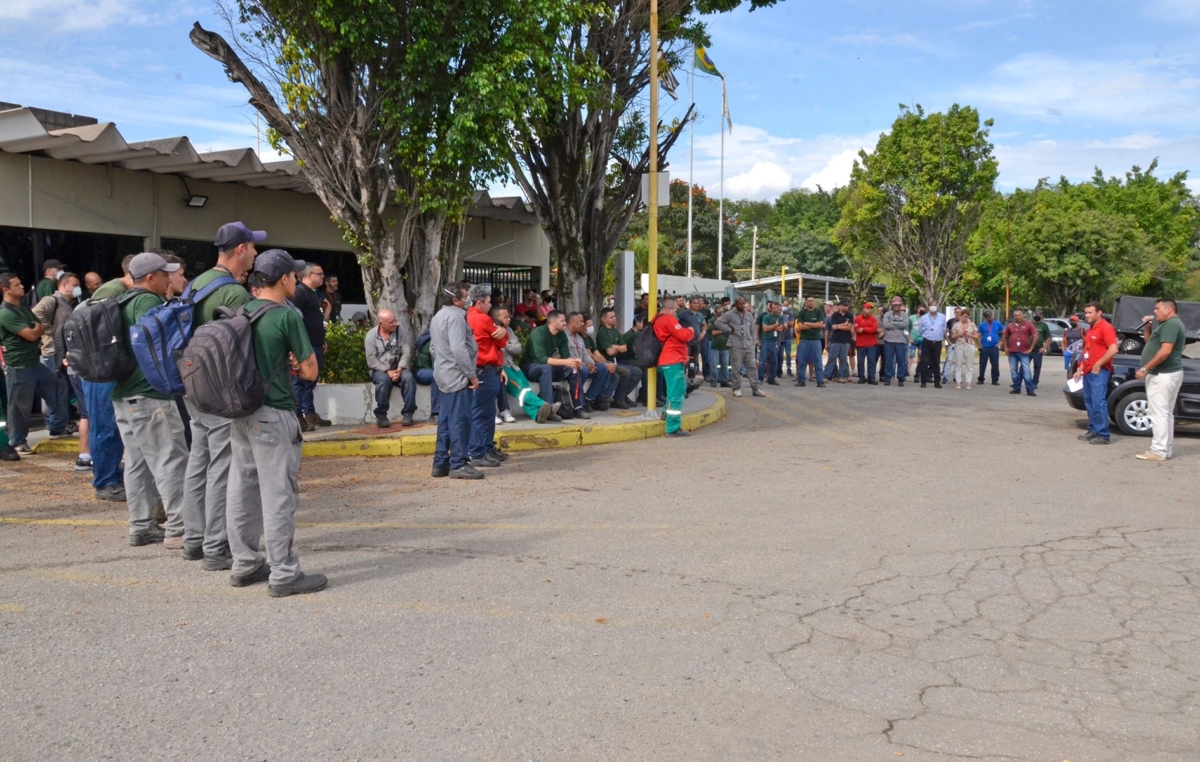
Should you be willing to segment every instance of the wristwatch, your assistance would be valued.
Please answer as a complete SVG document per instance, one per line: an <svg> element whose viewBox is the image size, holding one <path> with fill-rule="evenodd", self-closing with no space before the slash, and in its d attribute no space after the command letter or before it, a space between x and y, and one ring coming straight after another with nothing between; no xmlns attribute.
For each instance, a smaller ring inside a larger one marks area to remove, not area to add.
<svg viewBox="0 0 1200 762"><path fill-rule="evenodd" d="M1143 372L1144 373L1148 372L1148 371L1147 367L1143 366L1139 368L1139 372Z"/></svg>

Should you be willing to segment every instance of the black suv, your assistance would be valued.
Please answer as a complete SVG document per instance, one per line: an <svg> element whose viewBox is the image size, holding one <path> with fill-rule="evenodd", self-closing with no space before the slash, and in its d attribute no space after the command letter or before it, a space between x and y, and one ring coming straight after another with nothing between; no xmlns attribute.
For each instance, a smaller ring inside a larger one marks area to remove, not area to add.
<svg viewBox="0 0 1200 762"><path fill-rule="evenodd" d="M1113 373L1109 383L1108 404L1110 418L1122 433L1133 436L1150 436L1151 430L1144 381L1136 379L1135 374L1141 364L1140 355L1119 353L1112 359ZM1184 377L1175 408L1176 422L1200 422L1200 360L1182 357ZM1064 391L1068 404L1078 410L1086 410L1082 391L1072 392L1064 386ZM1076 363L1072 362L1072 375Z"/></svg>

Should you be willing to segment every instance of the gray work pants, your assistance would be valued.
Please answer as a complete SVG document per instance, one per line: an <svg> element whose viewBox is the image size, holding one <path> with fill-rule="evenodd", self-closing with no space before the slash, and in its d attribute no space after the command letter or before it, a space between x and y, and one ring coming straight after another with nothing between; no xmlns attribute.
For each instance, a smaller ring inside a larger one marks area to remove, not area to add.
<svg viewBox="0 0 1200 762"><path fill-rule="evenodd" d="M191 419L192 443L185 476L182 514L184 525L184 546L190 549L202 547L205 556L223 556L228 554L228 541L226 535L226 503L232 454L233 420L205 413L185 399L185 404Z"/></svg>
<svg viewBox="0 0 1200 762"><path fill-rule="evenodd" d="M761 383L758 376L758 364L755 347L741 347L729 346L732 390L740 390L742 382L740 370L743 366L746 370L752 390L757 390Z"/></svg>
<svg viewBox="0 0 1200 762"><path fill-rule="evenodd" d="M182 420L174 401L142 397L113 402L116 423L125 447L125 462L124 481L130 518L130 535L139 535L155 529L155 504L158 496L162 497L167 519L164 530L168 537L182 536L184 529L182 510L183 483L188 459Z"/></svg>
<svg viewBox="0 0 1200 762"><path fill-rule="evenodd" d="M270 584L278 585L292 582L300 574L300 564L293 547L295 523L294 516L298 503L298 473L300 464L302 436L296 413L263 406L250 415L234 420L232 430L232 464L230 469L226 515L228 537L234 561L232 571L236 575L247 575L258 569L264 560L258 552L259 538L265 536L266 560L270 567Z"/></svg>

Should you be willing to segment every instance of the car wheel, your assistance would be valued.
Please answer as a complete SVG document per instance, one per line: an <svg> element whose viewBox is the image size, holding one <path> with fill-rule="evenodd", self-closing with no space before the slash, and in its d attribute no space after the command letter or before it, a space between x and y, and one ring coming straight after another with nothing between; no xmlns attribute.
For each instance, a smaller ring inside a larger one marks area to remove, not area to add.
<svg viewBox="0 0 1200 762"><path fill-rule="evenodd" d="M1127 354L1140 354L1144 346L1144 342L1136 338L1126 338L1121 342L1120 349L1121 352Z"/></svg>
<svg viewBox="0 0 1200 762"><path fill-rule="evenodd" d="M1115 422L1122 433L1132 436L1151 436L1152 430L1147 400L1145 392L1133 392L1122 398L1115 408Z"/></svg>

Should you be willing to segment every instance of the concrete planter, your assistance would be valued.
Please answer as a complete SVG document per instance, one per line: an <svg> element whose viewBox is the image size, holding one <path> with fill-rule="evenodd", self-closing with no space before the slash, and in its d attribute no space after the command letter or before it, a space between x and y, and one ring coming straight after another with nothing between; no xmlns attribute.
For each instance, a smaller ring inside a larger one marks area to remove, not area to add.
<svg viewBox="0 0 1200 762"><path fill-rule="evenodd" d="M368 382L361 384L317 384L314 394L314 406L318 414L338 425L350 425L374 423L374 386ZM428 386L418 385L416 394L417 410L414 416L418 422L429 417L430 391ZM399 388L393 388L390 398L389 418L399 420L404 403Z"/></svg>

